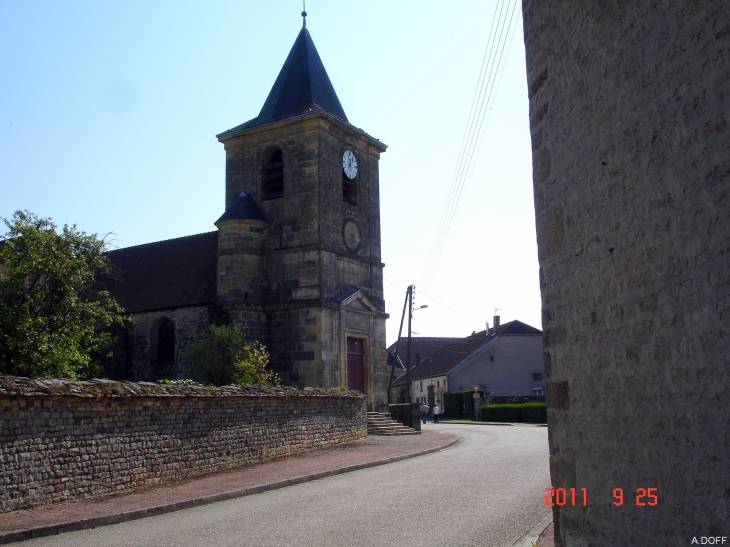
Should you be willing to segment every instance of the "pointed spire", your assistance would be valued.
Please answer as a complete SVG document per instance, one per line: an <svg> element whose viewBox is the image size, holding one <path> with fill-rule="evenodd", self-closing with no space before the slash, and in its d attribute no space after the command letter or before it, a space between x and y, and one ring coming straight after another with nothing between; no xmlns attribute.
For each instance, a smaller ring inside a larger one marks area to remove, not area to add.
<svg viewBox="0 0 730 547"><path fill-rule="evenodd" d="M348 123L347 117L316 49L306 25L306 18L304 18L304 24L258 116L240 125L221 133L219 137L244 129L269 123L319 110L325 110ZM305 11L302 16L306 17Z"/></svg>
<svg viewBox="0 0 730 547"><path fill-rule="evenodd" d="M321 60L307 28L302 28L258 116L257 124L265 123L302 114L312 109L319 107L329 111L346 122L347 118Z"/></svg>

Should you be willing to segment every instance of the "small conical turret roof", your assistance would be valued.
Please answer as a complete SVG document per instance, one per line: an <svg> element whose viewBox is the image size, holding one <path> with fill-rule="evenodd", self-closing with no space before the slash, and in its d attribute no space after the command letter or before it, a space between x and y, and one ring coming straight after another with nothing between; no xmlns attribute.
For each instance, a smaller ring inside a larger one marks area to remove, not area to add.
<svg viewBox="0 0 730 547"><path fill-rule="evenodd" d="M269 219L257 203L252 194L244 189L238 197L227 209L224 213L215 223L216 225L220 222L226 220L256 220L270 223Z"/></svg>

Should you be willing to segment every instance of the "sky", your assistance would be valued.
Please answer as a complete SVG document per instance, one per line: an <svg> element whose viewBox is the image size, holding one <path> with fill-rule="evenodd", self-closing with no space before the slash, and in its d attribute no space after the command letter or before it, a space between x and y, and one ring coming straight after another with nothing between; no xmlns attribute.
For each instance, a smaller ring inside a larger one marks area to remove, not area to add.
<svg viewBox="0 0 730 547"><path fill-rule="evenodd" d="M108 238L118 248L211 231L224 208L225 153L215 135L257 116L302 25L301 1L170 1L0 0L0 217L10 217L19 208ZM504 69L447 239L433 275L426 279L424 272L453 179L498 0L344 2L332 0L308 0L307 27L350 122L389 146L380 161L381 227L388 344L396 340L407 285L416 284L414 307L429 306L414 313L412 330L420 336L465 336L485 328L499 307L502 323L516 319L540 328L540 308L524 51L521 14L508 41Z"/></svg>

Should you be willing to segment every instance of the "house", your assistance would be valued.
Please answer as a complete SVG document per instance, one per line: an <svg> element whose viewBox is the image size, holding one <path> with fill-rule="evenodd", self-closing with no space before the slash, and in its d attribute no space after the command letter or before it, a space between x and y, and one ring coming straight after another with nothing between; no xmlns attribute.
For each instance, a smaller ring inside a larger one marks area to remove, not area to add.
<svg viewBox="0 0 730 547"><path fill-rule="evenodd" d="M392 383L404 372L409 362L411 369L418 368L423 360L430 355L445 345L456 342L461 339L454 337L411 337L410 348L410 362L408 352L408 337L401 337L399 340L387 348L387 365ZM391 402L401 402L405 399L403 395L393 396L393 389L391 389Z"/></svg>
<svg viewBox="0 0 730 547"><path fill-rule="evenodd" d="M542 348L542 331L516 320L501 325L499 316L494 316L494 328L473 333L469 336L446 343L411 368L410 373L411 402L426 402L430 408L435 404L443 406L443 392L468 390L477 385L490 394L497 396L540 396L545 394L544 362ZM393 401L405 401L406 374L402 371L393 383L392 396ZM412 337L411 346L417 348L418 342Z"/></svg>

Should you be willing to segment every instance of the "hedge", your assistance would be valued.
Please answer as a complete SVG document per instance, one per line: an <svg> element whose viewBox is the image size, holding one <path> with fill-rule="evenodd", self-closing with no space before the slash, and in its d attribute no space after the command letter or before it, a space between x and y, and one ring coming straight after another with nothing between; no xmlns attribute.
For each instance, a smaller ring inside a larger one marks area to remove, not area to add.
<svg viewBox="0 0 730 547"><path fill-rule="evenodd" d="M481 421L517 423L515 422L534 423L547 423L546 403L532 402L523 404L501 404L483 405L481 408Z"/></svg>
<svg viewBox="0 0 730 547"><path fill-rule="evenodd" d="M468 418L473 421L474 417L474 390L470 389L469 391L462 391L461 393L462 407L465 413L461 418ZM480 390L479 395L480 397L484 397L484 392Z"/></svg>
<svg viewBox="0 0 730 547"><path fill-rule="evenodd" d="M444 393L444 409L445 416L452 419L473 418L473 390L467 390L463 391L449 392ZM484 397L484 392L480 391L480 396ZM464 414L464 407L466 407L466 417Z"/></svg>
<svg viewBox="0 0 730 547"><path fill-rule="evenodd" d="M523 404L521 408L522 417L522 421L526 423L547 423L546 403L531 402Z"/></svg>
<svg viewBox="0 0 730 547"><path fill-rule="evenodd" d="M453 392L446 392L443 397L444 411L445 416L453 419L459 418L459 409L461 405L457 403L457 393Z"/></svg>

